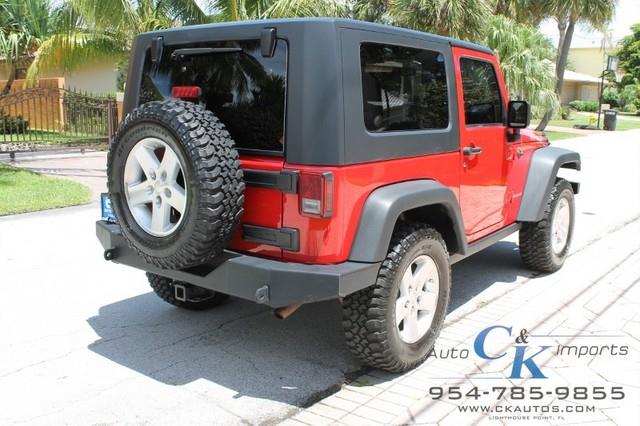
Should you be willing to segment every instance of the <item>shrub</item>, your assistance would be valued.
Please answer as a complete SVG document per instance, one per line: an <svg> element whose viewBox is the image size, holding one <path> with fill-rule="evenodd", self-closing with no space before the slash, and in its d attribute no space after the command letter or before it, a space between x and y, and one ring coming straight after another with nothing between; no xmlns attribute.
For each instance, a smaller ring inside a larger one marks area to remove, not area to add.
<svg viewBox="0 0 640 426"><path fill-rule="evenodd" d="M0 134L22 134L27 132L29 128L29 121L24 119L22 116L18 115L13 117L3 111L0 111Z"/></svg>
<svg viewBox="0 0 640 426"><path fill-rule="evenodd" d="M634 103L629 103L621 110L624 112L636 114L638 112L638 108L636 107Z"/></svg>
<svg viewBox="0 0 640 426"><path fill-rule="evenodd" d="M637 85L633 84L629 84L624 86L620 92L618 99L618 103L621 108L626 111L627 106L631 104L637 108L636 102L639 101L640 95L640 91Z"/></svg>
<svg viewBox="0 0 640 426"><path fill-rule="evenodd" d="M561 118L564 120L570 120L571 118L572 108L568 106L564 105L566 106L562 106L561 111Z"/></svg>
<svg viewBox="0 0 640 426"><path fill-rule="evenodd" d="M597 101L581 100L574 100L569 103L570 106L579 111L596 112L598 111L599 104Z"/></svg>
<svg viewBox="0 0 640 426"><path fill-rule="evenodd" d="M620 106L619 101L620 94L616 86L609 86L604 89L603 94L603 103L608 104L613 108Z"/></svg>

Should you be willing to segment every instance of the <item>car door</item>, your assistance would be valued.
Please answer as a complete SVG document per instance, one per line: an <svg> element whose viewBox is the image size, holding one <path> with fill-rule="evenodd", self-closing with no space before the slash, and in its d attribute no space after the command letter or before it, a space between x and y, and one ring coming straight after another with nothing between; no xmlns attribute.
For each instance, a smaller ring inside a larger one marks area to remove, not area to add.
<svg viewBox="0 0 640 426"><path fill-rule="evenodd" d="M506 96L504 83L495 56L468 49L453 47L458 95L460 131L461 173L460 186L460 203L468 240L472 241L485 235L500 227L504 220L504 210L506 191L508 164L508 155L505 124Z"/></svg>

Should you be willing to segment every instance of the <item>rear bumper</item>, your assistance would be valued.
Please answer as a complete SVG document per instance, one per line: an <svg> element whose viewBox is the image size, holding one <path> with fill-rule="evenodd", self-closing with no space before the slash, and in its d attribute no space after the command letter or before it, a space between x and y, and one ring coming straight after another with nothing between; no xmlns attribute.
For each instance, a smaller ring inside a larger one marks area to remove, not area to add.
<svg viewBox="0 0 640 426"><path fill-rule="evenodd" d="M113 262L125 265L230 295L270 306L275 308L288 305L314 302L339 298L374 284L376 279L380 264L374 263L347 262L330 265L310 265L277 261L225 251L214 263L201 265L184 270L167 270L156 267L146 262L132 250L122 236L119 225L99 220L96 224L96 234L105 251L110 253Z"/></svg>

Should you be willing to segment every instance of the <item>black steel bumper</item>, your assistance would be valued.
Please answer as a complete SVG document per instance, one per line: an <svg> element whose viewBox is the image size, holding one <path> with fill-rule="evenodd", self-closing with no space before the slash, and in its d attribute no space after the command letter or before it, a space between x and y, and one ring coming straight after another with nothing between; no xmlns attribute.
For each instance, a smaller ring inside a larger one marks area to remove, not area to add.
<svg viewBox="0 0 640 426"><path fill-rule="evenodd" d="M122 236L119 226L105 221L97 221L96 226L97 237L105 250L105 258L114 262L126 265L191 284L277 308L291 304L316 302L345 296L375 283L380 263L371 263L347 262L331 265L310 265L278 261L226 251L213 263L201 265L184 270L167 270L156 267L146 262L132 250Z"/></svg>

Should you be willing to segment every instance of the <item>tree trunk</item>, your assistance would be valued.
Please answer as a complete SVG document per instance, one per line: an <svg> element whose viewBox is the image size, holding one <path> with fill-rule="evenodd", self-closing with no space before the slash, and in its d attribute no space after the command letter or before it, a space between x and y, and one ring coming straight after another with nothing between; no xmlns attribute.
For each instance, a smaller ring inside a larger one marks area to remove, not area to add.
<svg viewBox="0 0 640 426"><path fill-rule="evenodd" d="M0 94L0 96L4 96L8 94L9 93L16 78L17 68L17 66L15 62L11 62L10 65L10 71L7 82L5 86Z"/></svg>
<svg viewBox="0 0 640 426"><path fill-rule="evenodd" d="M564 79L564 74L567 63L569 51L570 48L575 27L575 21L571 20L568 26L563 40L563 44L559 52L558 59L556 66L556 93L560 96L562 92L563 81Z"/></svg>
<svg viewBox="0 0 640 426"><path fill-rule="evenodd" d="M557 53L555 70L556 74L556 79L555 92L560 99L561 96L565 70L569 52L575 27L575 21L571 19L568 24L564 21L558 21L558 27L560 34ZM547 111L539 124L536 128L537 131L543 131L552 117L554 111Z"/></svg>

